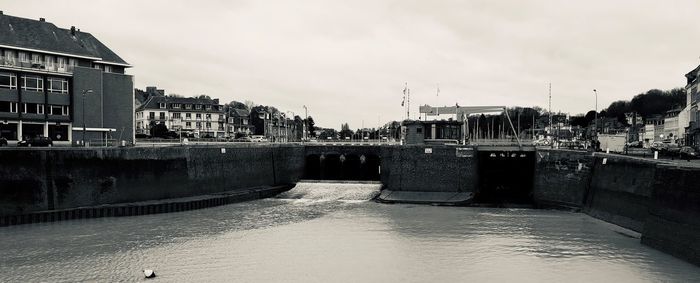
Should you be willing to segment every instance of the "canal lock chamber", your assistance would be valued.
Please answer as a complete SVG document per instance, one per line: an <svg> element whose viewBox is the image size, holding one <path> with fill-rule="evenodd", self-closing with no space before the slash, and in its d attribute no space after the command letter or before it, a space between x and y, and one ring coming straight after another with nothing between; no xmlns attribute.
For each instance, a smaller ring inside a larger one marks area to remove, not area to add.
<svg viewBox="0 0 700 283"><path fill-rule="evenodd" d="M329 154L312 154L307 156L305 161L303 179L312 180L332 180L355 181L380 181L380 157L374 154L339 154L331 153Z"/></svg>
<svg viewBox="0 0 700 283"><path fill-rule="evenodd" d="M474 203L481 204L489 204L502 205L506 204L527 205L533 204L534 172L535 174L536 154L534 151L478 151L477 158L478 184L474 199Z"/></svg>

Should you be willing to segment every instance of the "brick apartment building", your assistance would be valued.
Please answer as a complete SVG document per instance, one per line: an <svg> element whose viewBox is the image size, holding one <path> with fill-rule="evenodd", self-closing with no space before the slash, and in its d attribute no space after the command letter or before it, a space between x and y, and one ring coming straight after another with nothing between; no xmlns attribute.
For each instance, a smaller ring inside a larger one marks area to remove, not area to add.
<svg viewBox="0 0 700 283"><path fill-rule="evenodd" d="M110 139L134 141L133 92L133 77L124 73L131 66L91 34L72 27L68 29L60 28L42 18L38 20L29 19L6 15L0 11L0 135L11 141L41 135L50 137L58 143L64 143Z"/></svg>

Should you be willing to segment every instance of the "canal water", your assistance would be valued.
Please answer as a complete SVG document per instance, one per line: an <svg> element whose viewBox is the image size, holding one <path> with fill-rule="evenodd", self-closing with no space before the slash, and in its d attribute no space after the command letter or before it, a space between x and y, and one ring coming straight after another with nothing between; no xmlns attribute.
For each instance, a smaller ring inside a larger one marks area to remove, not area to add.
<svg viewBox="0 0 700 283"><path fill-rule="evenodd" d="M15 226L0 228L0 282L144 281L141 269L154 269L158 277L151 281L178 282L460 282L504 281L509 282L700 282L700 268L640 244L637 234L578 213L549 210L449 207L397 204L381 204L370 201L379 191L379 184L340 184L302 183L291 191L274 198L186 212L132 217L91 219Z"/></svg>

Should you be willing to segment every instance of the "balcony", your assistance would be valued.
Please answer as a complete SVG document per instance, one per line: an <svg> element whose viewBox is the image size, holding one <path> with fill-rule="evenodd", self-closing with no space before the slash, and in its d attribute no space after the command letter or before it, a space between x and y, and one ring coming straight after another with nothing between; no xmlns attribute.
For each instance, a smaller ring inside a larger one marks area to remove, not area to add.
<svg viewBox="0 0 700 283"><path fill-rule="evenodd" d="M23 71L36 72L52 74L65 74L70 75L73 71L73 66L65 65L65 68L59 68L57 64L50 66L45 65L45 62L38 63L26 62L21 62L16 58L8 58L0 55L0 68L5 68Z"/></svg>

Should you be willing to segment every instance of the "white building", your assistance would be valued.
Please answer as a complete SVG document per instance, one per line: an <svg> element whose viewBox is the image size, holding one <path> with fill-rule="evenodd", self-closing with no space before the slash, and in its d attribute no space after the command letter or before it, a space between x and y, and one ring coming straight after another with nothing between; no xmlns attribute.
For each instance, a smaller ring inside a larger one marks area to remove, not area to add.
<svg viewBox="0 0 700 283"><path fill-rule="evenodd" d="M151 96L140 107L136 109L136 134L150 134L150 130L152 126L162 123L166 125L169 130L186 134L192 134L196 137L224 137L226 132L226 121L223 106L219 104L219 99L186 98L163 96Z"/></svg>

